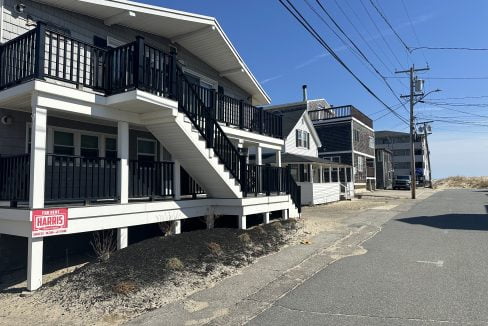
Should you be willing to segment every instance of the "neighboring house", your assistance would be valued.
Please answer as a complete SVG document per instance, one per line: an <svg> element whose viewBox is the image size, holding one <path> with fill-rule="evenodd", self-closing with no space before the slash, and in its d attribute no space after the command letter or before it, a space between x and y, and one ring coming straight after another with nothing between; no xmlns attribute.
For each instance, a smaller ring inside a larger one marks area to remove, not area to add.
<svg viewBox="0 0 488 326"><path fill-rule="evenodd" d="M392 156L392 152L386 149L378 149L378 147L375 151L376 161L376 189L392 189L394 172L393 167Z"/></svg>
<svg viewBox="0 0 488 326"><path fill-rule="evenodd" d="M311 120L307 113L307 102L301 102L290 104L270 106L266 107L266 111L281 115L283 123L283 134L285 141L281 158L281 164L289 169L293 178L297 181L301 188L301 203L304 205L314 205L337 201L342 197L349 199L353 196L353 187L351 181L351 166L322 159L318 157L318 149L323 147ZM267 155L263 162L267 164L276 164L276 157L272 155Z"/></svg>
<svg viewBox="0 0 488 326"><path fill-rule="evenodd" d="M43 237L116 228L118 249L127 246L128 227L171 221L174 234L180 232L182 220L202 216L235 216L241 228L246 228L246 214L261 214L266 223L272 211L280 211L283 218L300 216L300 191L288 170L278 166L271 172L263 169L264 183L257 196L247 196L257 179L252 172L261 168L247 163L245 152L250 148L280 152L284 146L281 117L253 106L269 104L270 100L214 18L129 1L55 1L51 0L23 1L3 0L1 4L0 101L0 233L28 238L28 290L34 290L42 284Z"/></svg>
<svg viewBox="0 0 488 326"><path fill-rule="evenodd" d="M375 175L375 138L372 120L352 105L342 106L331 106L325 99L308 100L308 113L322 142L322 146L319 150L319 156L325 159L344 164L352 165L354 170L353 179L355 189L364 188L372 190L376 186Z"/></svg>
<svg viewBox="0 0 488 326"><path fill-rule="evenodd" d="M392 152L394 175L411 175L410 135L408 133L392 131L376 131L376 148L387 149ZM415 168L417 179L421 182L428 181L429 172L430 168L428 163L425 139L422 135L416 135L414 146L415 150Z"/></svg>

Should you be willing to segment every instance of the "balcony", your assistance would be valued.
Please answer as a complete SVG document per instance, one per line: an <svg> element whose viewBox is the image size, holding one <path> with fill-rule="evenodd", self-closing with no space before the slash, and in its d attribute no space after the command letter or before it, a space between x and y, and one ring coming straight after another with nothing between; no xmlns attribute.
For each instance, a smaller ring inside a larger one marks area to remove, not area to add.
<svg viewBox="0 0 488 326"><path fill-rule="evenodd" d="M309 115L312 121L315 122L323 121L332 119L345 118L355 118L371 128L373 128L373 121L363 113L353 106L351 104L346 106L333 107L324 109L314 110L309 111Z"/></svg>
<svg viewBox="0 0 488 326"><path fill-rule="evenodd" d="M182 99L184 88L182 78L178 77L177 59L175 55L166 53L145 43L143 37L138 37L134 42L112 49L100 48L55 31L41 22L36 28L0 46L0 91L34 79L53 80L86 88L103 95L112 95L138 89L160 96L172 99ZM193 93L198 94L206 109L211 113L215 120L225 125L276 138L282 139L282 125L281 116L268 112L244 102L192 83Z"/></svg>
<svg viewBox="0 0 488 326"><path fill-rule="evenodd" d="M115 158L87 157L51 154L47 154L45 162L45 190L44 199L47 204L72 203L93 204L99 202L107 203L112 202L117 202L119 197L118 192L119 182L120 160ZM145 199L152 200L174 198L174 179L173 162L143 161L129 160L129 180L128 191L130 200L140 200ZM8 201L12 207L29 203L30 175L30 154L21 155L0 157L0 201Z"/></svg>

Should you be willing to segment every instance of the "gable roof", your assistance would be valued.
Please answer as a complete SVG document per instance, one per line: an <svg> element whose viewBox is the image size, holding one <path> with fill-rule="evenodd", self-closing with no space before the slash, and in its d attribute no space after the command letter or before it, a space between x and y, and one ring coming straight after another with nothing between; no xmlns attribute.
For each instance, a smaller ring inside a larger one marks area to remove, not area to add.
<svg viewBox="0 0 488 326"><path fill-rule="evenodd" d="M215 18L132 1L120 0L33 0L37 2L103 20L108 25L116 24L166 38L171 41L179 44L210 66L218 71L221 76L228 79L252 95L253 105L260 105L269 104L271 100L245 63Z"/></svg>
<svg viewBox="0 0 488 326"><path fill-rule="evenodd" d="M307 102L298 102L296 103L292 103L285 105L269 106L264 108L265 110L280 114L282 117L282 129L284 137L288 137L299 121L303 118L318 148L322 146L320 139L307 112Z"/></svg>

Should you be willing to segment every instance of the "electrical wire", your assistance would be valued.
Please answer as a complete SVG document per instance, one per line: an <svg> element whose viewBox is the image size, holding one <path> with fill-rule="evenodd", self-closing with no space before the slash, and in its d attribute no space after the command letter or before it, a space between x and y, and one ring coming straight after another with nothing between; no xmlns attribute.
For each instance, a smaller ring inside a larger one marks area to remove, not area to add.
<svg viewBox="0 0 488 326"><path fill-rule="evenodd" d="M354 78L364 89L384 106L394 113L393 114L399 119L408 125L408 121L398 113L392 109L375 93L355 74L335 52L325 41L310 24L290 1L291 0L278 0L285 9L304 27L311 36L315 38L324 49L347 71L351 74Z"/></svg>
<svg viewBox="0 0 488 326"><path fill-rule="evenodd" d="M460 47L432 47L424 46L421 46L417 47L412 47L410 48L410 52L412 52L418 50L448 50L467 51L488 51L488 48L480 48Z"/></svg>
<svg viewBox="0 0 488 326"><path fill-rule="evenodd" d="M421 43L415 28L407 7L404 0L401 0L403 8L409 21L411 28L418 45L420 46ZM428 61L425 55L424 51L421 51L423 57L426 63L428 62Z"/></svg>

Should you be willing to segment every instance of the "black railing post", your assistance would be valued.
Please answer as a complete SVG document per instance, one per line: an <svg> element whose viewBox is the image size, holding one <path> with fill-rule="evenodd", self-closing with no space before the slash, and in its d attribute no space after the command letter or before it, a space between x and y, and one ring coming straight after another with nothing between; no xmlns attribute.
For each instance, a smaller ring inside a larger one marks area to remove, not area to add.
<svg viewBox="0 0 488 326"><path fill-rule="evenodd" d="M42 79L44 76L45 54L45 47L46 29L46 25L42 22L38 22L36 27L35 54L35 78Z"/></svg>
<svg viewBox="0 0 488 326"><path fill-rule="evenodd" d="M240 129L244 129L244 111L243 100L240 100L239 103L239 127Z"/></svg>
<svg viewBox="0 0 488 326"><path fill-rule="evenodd" d="M216 92L214 89L210 91L210 95L211 101L209 106L205 111L206 116L207 114L207 118L205 120L206 136L207 144L207 148L213 148L214 146L214 133L215 125L214 125L216 109L217 103Z"/></svg>
<svg viewBox="0 0 488 326"><path fill-rule="evenodd" d="M135 88L139 88L144 85L144 38L140 36L136 37L135 47L134 70L134 86Z"/></svg>
<svg viewBox="0 0 488 326"><path fill-rule="evenodd" d="M265 165L264 168L265 177L264 175L265 183L265 189L266 196L270 196L271 190L271 168L269 165Z"/></svg>
<svg viewBox="0 0 488 326"><path fill-rule="evenodd" d="M169 72L168 71L169 77L169 83L170 87L169 92L169 97L175 100L179 100L178 97L178 93L177 88L178 84L177 65L177 60L176 53L171 51L170 55L170 59Z"/></svg>
<svg viewBox="0 0 488 326"><path fill-rule="evenodd" d="M247 156L245 153L241 153L240 156L240 178L241 190L243 194L243 197L247 197L248 190L248 186L247 167Z"/></svg>
<svg viewBox="0 0 488 326"><path fill-rule="evenodd" d="M262 134L263 134L263 126L264 120L263 122L264 118L263 120L264 116L264 113L262 109L258 111L259 113L259 133Z"/></svg>

